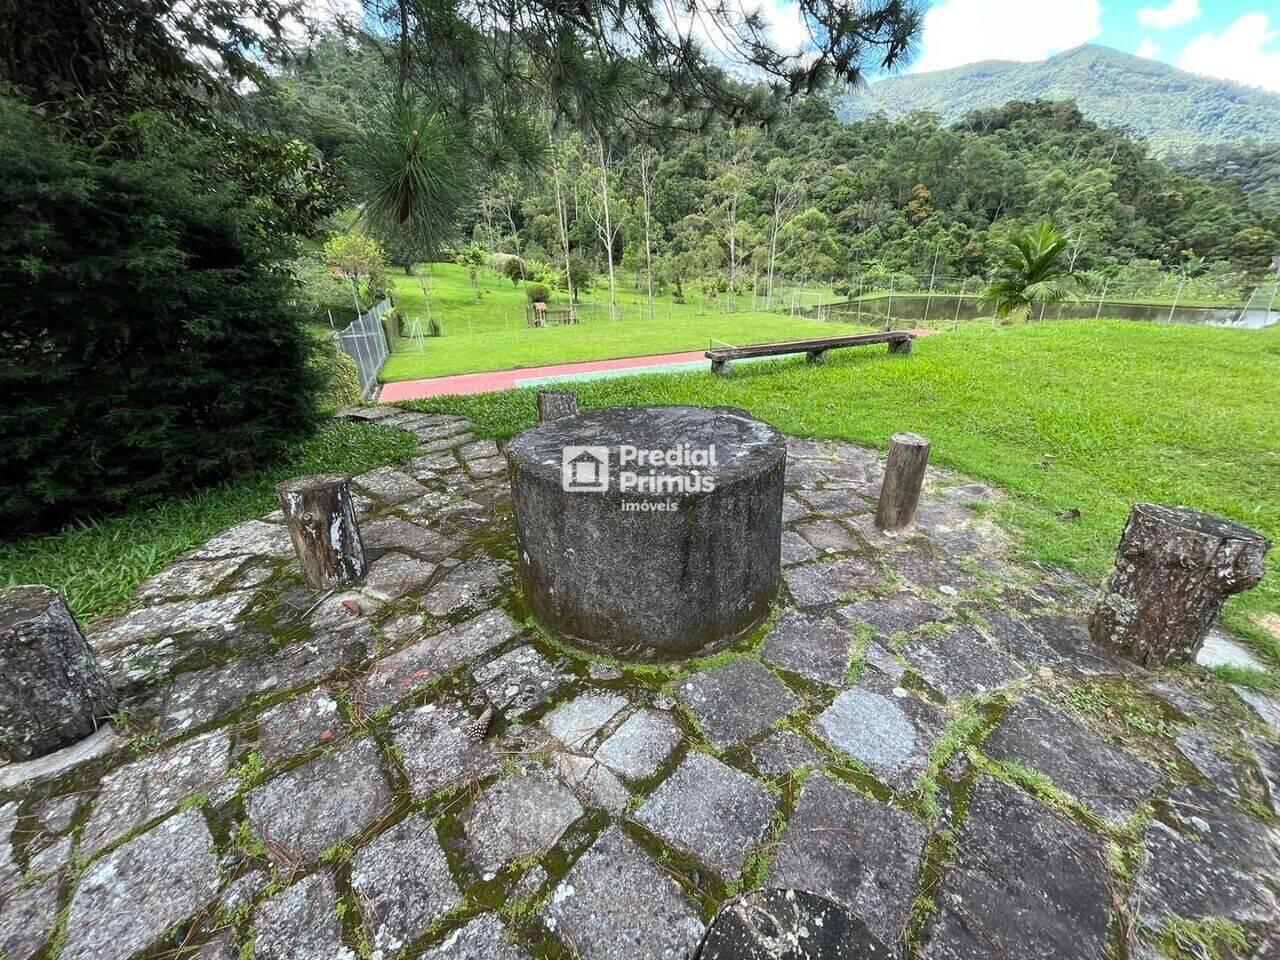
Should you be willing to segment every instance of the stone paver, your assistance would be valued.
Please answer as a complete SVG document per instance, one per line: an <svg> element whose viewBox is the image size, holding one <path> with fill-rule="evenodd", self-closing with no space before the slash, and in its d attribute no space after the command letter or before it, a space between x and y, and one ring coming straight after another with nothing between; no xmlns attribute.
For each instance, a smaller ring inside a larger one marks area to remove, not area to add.
<svg viewBox="0 0 1280 960"><path fill-rule="evenodd" d="M609 768L592 757L557 749L550 754L550 761L557 774L575 793L581 802L588 807L603 810L614 816L620 816L627 808L631 795L623 781Z"/></svg>
<svg viewBox="0 0 1280 960"><path fill-rule="evenodd" d="M269 899L254 911L254 960L355 960L355 953L343 943L339 918L337 891L332 873L326 869L310 875Z"/></svg>
<svg viewBox="0 0 1280 960"><path fill-rule="evenodd" d="M984 751L995 759L1013 761L1044 774L1059 787L1110 820L1117 821L1129 816L1155 789L1160 780L1160 772L1149 763L1119 748L1110 745L1080 723L1035 697L1028 697L1013 707L983 744Z"/></svg>
<svg viewBox="0 0 1280 960"><path fill-rule="evenodd" d="M286 862L304 863L312 861L331 846L354 836L370 824L391 805L392 797L382 766L377 744L364 738L286 772L251 790L245 804L249 819L256 833L274 855Z"/></svg>
<svg viewBox="0 0 1280 960"><path fill-rule="evenodd" d="M928 933L924 956L930 960L979 960L996 956L1091 960L1103 957L1111 898L1103 840L1037 803L1014 787L986 778L976 786L957 845L957 861L945 877L936 899L938 910Z"/></svg>
<svg viewBox="0 0 1280 960"><path fill-rule="evenodd" d="M489 913L478 917L449 935L442 944L424 954L422 960L529 960L529 954L521 947L511 942L510 935L500 919L495 914Z"/></svg>
<svg viewBox="0 0 1280 960"><path fill-rule="evenodd" d="M615 827L606 831L580 858L554 892L545 914L546 925L583 960L673 960L690 956L705 928L693 906L686 900L678 883Z"/></svg>
<svg viewBox="0 0 1280 960"><path fill-rule="evenodd" d="M850 664L852 639L847 631L826 620L789 609L781 616L761 651L761 657L778 666L816 682L834 686L842 686Z"/></svg>
<svg viewBox="0 0 1280 960"><path fill-rule="evenodd" d="M1266 823L1224 801L1222 796L1206 788L1191 786L1178 789L1168 799L1168 807L1172 816L1190 836L1208 845L1248 870L1280 881L1280 829L1272 823Z"/></svg>
<svg viewBox="0 0 1280 960"><path fill-rule="evenodd" d="M482 558L468 561L460 565L439 581L422 601L422 608L435 617L448 617L462 609L475 609L494 600L511 581L514 573L510 565Z"/></svg>
<svg viewBox="0 0 1280 960"><path fill-rule="evenodd" d="M47 943L58 919L61 881L56 875L37 881L22 882L16 874L7 877L0 873L0 956L8 960L29 960L37 955Z"/></svg>
<svg viewBox="0 0 1280 960"><path fill-rule="evenodd" d="M835 604L853 598L857 593L875 588L883 581L883 572L873 561L862 557L850 557L842 559L815 562L788 568L783 574L788 591L799 606L808 607Z"/></svg>
<svg viewBox="0 0 1280 960"><path fill-rule="evenodd" d="M407 779L416 794L426 796L447 787L467 783L495 772L500 764L499 757L487 742L473 742L468 732L475 718L460 706L448 703L430 703L392 719L391 732Z"/></svg>
<svg viewBox="0 0 1280 960"><path fill-rule="evenodd" d="M866 924L874 934L889 943L901 937L914 895L927 833L923 826L904 812L857 793L821 774L815 774L808 780L782 838L769 885L804 889L836 900Z"/></svg>
<svg viewBox="0 0 1280 960"><path fill-rule="evenodd" d="M437 568L435 564L398 552L388 552L370 565L364 580L364 590L380 600L396 600L427 585Z"/></svg>
<svg viewBox="0 0 1280 960"><path fill-rule="evenodd" d="M450 873L448 862L428 817L418 813L384 832L358 851L351 863L351 884L360 899L364 919L372 948L390 957L424 933L434 920L456 907L461 901L461 894Z"/></svg>
<svg viewBox="0 0 1280 960"><path fill-rule="evenodd" d="M740 874L751 849L762 841L776 805L776 798L754 779L704 754L692 753L673 774L653 792L635 814L635 820L673 846L715 870L727 879Z"/></svg>
<svg viewBox="0 0 1280 960"><path fill-rule="evenodd" d="M908 790L916 785L927 770L930 751L945 729L945 717L940 709L923 701L904 689L878 682L873 673L860 680L859 686L841 693L819 717L815 725L817 733L834 749L856 760L896 790Z"/></svg>
<svg viewBox="0 0 1280 960"><path fill-rule="evenodd" d="M767 776L775 776L794 770L818 765L821 761L820 753L805 738L790 730L781 730L771 735L751 750L751 757L759 771Z"/></svg>
<svg viewBox="0 0 1280 960"><path fill-rule="evenodd" d="M911 593L900 592L883 597L858 602L838 609L835 614L837 619L851 626L866 624L874 630L877 638L885 641L896 634L913 631L924 625L943 619L946 613L941 607Z"/></svg>
<svg viewBox="0 0 1280 960"><path fill-rule="evenodd" d="M755 661L744 658L697 674L679 683L676 696L694 715L712 745L720 749L750 739L762 733L787 714L801 706L802 702L781 680Z"/></svg>
<svg viewBox="0 0 1280 960"><path fill-rule="evenodd" d="M471 859L482 872L492 872L515 860L540 854L554 846L565 832L584 812L574 793L551 777L538 774L520 774L505 778L492 786L473 802L462 818Z"/></svg>
<svg viewBox="0 0 1280 960"><path fill-rule="evenodd" d="M269 762L299 754L318 747L333 744L342 737L348 726L340 712L337 701L328 690L321 688L273 707L259 715L257 749Z"/></svg>
<svg viewBox="0 0 1280 960"><path fill-rule="evenodd" d="M596 751L595 758L626 779L640 780L652 777L667 760L683 740L683 732L669 714L655 710L645 709L632 713Z"/></svg>
<svg viewBox="0 0 1280 960"><path fill-rule="evenodd" d="M541 706L571 679L568 675L550 662L531 646L527 645L515 649L491 661L475 671L475 678L491 703L506 716L518 717Z"/></svg>
<svg viewBox="0 0 1280 960"><path fill-rule="evenodd" d="M217 864L211 835L200 811L194 810L173 817L92 864L78 885L70 909L65 950L61 954L67 960L123 960L155 942L168 930L188 919L213 899L217 889Z"/></svg>
<svg viewBox="0 0 1280 960"><path fill-rule="evenodd" d="M555 708L543 718L543 724L550 734L572 750L580 750L599 733L604 726L627 705L626 697L612 693L585 693Z"/></svg>
<svg viewBox="0 0 1280 960"><path fill-rule="evenodd" d="M972 626L957 626L939 636L918 638L903 646L903 655L927 683L949 699L992 692L1027 676L1027 671L1010 658L996 649Z"/></svg>

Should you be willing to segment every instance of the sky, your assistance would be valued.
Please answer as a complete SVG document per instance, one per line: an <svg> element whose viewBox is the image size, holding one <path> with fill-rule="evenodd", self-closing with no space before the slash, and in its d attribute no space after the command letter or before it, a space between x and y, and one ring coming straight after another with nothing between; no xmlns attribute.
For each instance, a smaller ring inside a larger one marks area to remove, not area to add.
<svg viewBox="0 0 1280 960"><path fill-rule="evenodd" d="M1280 3L1275 0L934 0L927 14L919 53L909 72L938 70L987 59L1038 61L1084 43L1096 43L1163 62L1190 71L1280 92ZM785 0L766 0L765 7L781 36L788 33Z"/></svg>

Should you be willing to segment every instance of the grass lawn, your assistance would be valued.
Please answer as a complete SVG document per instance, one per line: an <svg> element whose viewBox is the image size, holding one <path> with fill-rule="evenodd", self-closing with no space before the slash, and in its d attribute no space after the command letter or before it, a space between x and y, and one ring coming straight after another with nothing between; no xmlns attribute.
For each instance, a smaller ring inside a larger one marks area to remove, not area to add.
<svg viewBox="0 0 1280 960"><path fill-rule="evenodd" d="M620 321L608 319L608 288L588 291L578 309L582 321L576 326L554 325L538 329L525 328L524 291L490 270L481 271L480 282L483 297L477 301L466 271L454 265L437 263L426 267L431 316L443 322L444 337L424 339L421 351L417 338L400 338L380 377L383 382L591 360L620 358L705 349L711 339L738 345L862 331L871 328L829 323L762 311L726 313L721 301L705 301L690 284L686 289L690 302L676 305L668 296L656 300L653 320L649 320L646 297L635 291L633 281L619 284ZM405 319L401 329L411 333L417 321L426 329L427 305L418 280L397 274L395 299ZM750 297L739 297L739 306L750 307ZM817 291L808 292L805 303L817 300ZM563 306L564 293L551 307Z"/></svg>
<svg viewBox="0 0 1280 960"><path fill-rule="evenodd" d="M244 520L264 515L276 506L275 484L298 475L335 472L352 474L412 458L417 444L410 434L393 429L351 424L332 424L300 444L277 467L244 476L231 483L172 498L123 515L72 526L56 534L0 544L0 585L39 583L58 589L83 622L122 609L135 587L170 562L218 532Z"/></svg>
<svg viewBox="0 0 1280 960"><path fill-rule="evenodd" d="M791 359L745 366L729 380L696 371L580 382L584 407L657 403L729 404L745 408L793 435L849 439L883 448L894 431L917 431L932 438L934 460L999 485L1014 496L998 509L998 518L1023 534L1026 555L1099 576L1108 571L1130 504L1145 500L1185 505L1234 518L1280 541L1280 328L1262 332L1114 321L1063 321L1003 328L974 324L917 342L911 357L892 357L881 349L835 352L822 367ZM422 401L415 406L465 414L488 436L507 437L535 420L534 389ZM1271 556L1263 585L1230 601L1227 624L1250 638L1270 663L1280 666L1280 642L1256 624L1256 614L1280 612L1280 549ZM1059 519L1072 509L1081 511L1077 520Z"/></svg>

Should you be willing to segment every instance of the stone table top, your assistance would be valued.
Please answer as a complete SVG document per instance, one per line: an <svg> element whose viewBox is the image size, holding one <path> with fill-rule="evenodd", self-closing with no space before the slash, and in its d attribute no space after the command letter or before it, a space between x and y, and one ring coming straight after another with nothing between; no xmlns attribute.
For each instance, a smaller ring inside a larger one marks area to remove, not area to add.
<svg viewBox="0 0 1280 960"><path fill-rule="evenodd" d="M0 768L0 958L21 960L686 960L718 912L744 892L777 886L827 896L855 942L883 943L893 957L981 960L992 957L1155 958L1177 919L1181 936L1228 928L1240 938L1218 956L1274 958L1280 884L1280 749L1274 700L1195 670L1149 672L1092 649L1083 626L1092 588L1065 571L1014 562L1011 538L990 520L999 492L930 467L916 531L888 538L870 526L883 462L873 449L787 437L786 530L798 546L784 557L787 584L775 618L716 657L663 666L614 662L565 649L528 625L517 586L510 493L489 444L462 418L383 408L346 414L415 433L422 451L413 461L354 478L375 575L345 592L318 594L301 583L278 515L245 522L217 536L140 587L133 609L86 631L123 697L110 731L61 754ZM765 912L799 909L774 895L758 895Z"/></svg>

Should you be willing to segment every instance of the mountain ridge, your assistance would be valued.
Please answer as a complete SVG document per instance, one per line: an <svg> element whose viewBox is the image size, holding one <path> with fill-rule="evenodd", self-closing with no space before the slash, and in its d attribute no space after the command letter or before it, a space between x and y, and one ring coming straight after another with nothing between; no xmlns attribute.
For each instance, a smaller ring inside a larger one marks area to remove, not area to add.
<svg viewBox="0 0 1280 960"><path fill-rule="evenodd" d="M845 91L831 97L838 116L847 121L861 119L880 111L894 118L919 109L938 113L946 123L959 121L970 110L996 108L1011 100L1075 100L1084 116L1101 124L1121 128L1148 141L1157 154L1181 153L1197 146L1209 144L1280 141L1280 94L1200 75L1100 45L1086 44L1029 64L1002 60L986 60L949 69L884 78L860 90Z"/></svg>

